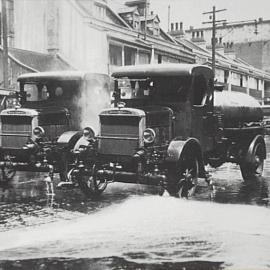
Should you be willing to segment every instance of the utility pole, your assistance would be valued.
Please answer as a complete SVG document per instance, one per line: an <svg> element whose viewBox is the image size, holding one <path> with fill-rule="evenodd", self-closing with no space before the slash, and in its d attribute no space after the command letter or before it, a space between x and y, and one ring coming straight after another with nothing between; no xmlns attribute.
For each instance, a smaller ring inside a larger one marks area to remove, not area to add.
<svg viewBox="0 0 270 270"><path fill-rule="evenodd" d="M147 20L148 6L148 0L145 0L145 30L144 28L145 31L144 36L144 40L146 40L147 34Z"/></svg>
<svg viewBox="0 0 270 270"><path fill-rule="evenodd" d="M2 18L3 36L3 73L4 89L6 89L9 87L8 80L8 49L7 30L7 21L6 4L6 0L2 0L1 5L2 3Z"/></svg>
<svg viewBox="0 0 270 270"><path fill-rule="evenodd" d="M168 5L168 32L170 32L170 5Z"/></svg>
<svg viewBox="0 0 270 270"><path fill-rule="evenodd" d="M217 7L213 6L213 10L209 12L205 12L202 14L213 14L210 16L210 20L211 18L212 20L213 21L203 22L203 24L210 23L212 24L212 37L211 41L212 49L212 69L215 79L215 60L216 42L216 29L217 23L226 22L226 20L216 20L216 13L219 12L225 11L226 9L215 10L217 9L215 8Z"/></svg>

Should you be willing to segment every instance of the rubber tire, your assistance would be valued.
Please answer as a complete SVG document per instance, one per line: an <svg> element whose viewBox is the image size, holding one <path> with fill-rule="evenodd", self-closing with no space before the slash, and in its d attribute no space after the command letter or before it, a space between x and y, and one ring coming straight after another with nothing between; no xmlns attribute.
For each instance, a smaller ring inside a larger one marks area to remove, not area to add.
<svg viewBox="0 0 270 270"><path fill-rule="evenodd" d="M166 189L171 196L183 198L187 198L190 196L194 195L196 187L198 182L199 168L198 158L196 157L188 157L186 156L180 161L169 169L168 176L168 184L166 188ZM184 181L182 180L187 170L191 172L190 173L192 177L192 181ZM192 182L194 185L193 187L191 184Z"/></svg>
<svg viewBox="0 0 270 270"><path fill-rule="evenodd" d="M257 177L263 176L262 175L264 163L264 154L263 154L265 149L263 144L259 142L255 145L254 150L252 154L251 158L254 162L255 163L251 164L245 160L247 160L245 157L244 159L241 163L240 161L240 168L243 180L251 180Z"/></svg>

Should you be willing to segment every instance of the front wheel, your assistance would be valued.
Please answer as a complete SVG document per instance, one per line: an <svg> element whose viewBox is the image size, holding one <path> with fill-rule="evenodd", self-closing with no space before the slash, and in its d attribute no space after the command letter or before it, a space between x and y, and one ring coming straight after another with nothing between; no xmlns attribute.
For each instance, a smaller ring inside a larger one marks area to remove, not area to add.
<svg viewBox="0 0 270 270"><path fill-rule="evenodd" d="M176 165L176 167L172 168L169 169L167 190L170 195L176 197L180 197L187 198L195 193L195 190L198 183L198 177L199 171L198 158L196 157L192 157L184 156Z"/></svg>
<svg viewBox="0 0 270 270"><path fill-rule="evenodd" d="M105 190L107 186L107 182L106 179L102 179L97 175L97 171L98 171L97 167L94 165L92 169L92 173L90 175L82 172L78 177L78 183L80 188L84 194L88 197L96 197L100 195Z"/></svg>
<svg viewBox="0 0 270 270"><path fill-rule="evenodd" d="M248 180L253 178L262 176L264 164L265 145L259 142L255 145L254 149L248 158L246 156L245 158L240 164L240 168L242 176L244 180Z"/></svg>

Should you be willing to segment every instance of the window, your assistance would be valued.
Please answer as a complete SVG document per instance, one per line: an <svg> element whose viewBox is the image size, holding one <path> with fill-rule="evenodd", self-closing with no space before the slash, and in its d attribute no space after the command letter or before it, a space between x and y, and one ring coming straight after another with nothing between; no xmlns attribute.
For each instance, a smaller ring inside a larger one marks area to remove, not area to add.
<svg viewBox="0 0 270 270"><path fill-rule="evenodd" d="M158 55L158 64L162 63L162 55Z"/></svg>
<svg viewBox="0 0 270 270"><path fill-rule="evenodd" d="M96 5L95 8L95 13L96 17L101 18L99 19L104 19L105 17L106 12L105 7L98 5Z"/></svg>
<svg viewBox="0 0 270 270"><path fill-rule="evenodd" d="M150 54L146 52L139 52L139 64L149 64L150 62Z"/></svg>
<svg viewBox="0 0 270 270"><path fill-rule="evenodd" d="M206 96L207 90L207 83L204 77L205 76L199 75L197 76L195 76L193 88L194 89L193 96L193 105L204 105L205 100L204 100Z"/></svg>
<svg viewBox="0 0 270 270"><path fill-rule="evenodd" d="M79 90L80 81L74 80L61 81L53 80L48 80L45 82L40 82L36 84L32 83L25 83L23 88L23 92L21 92L23 98L28 102L53 101L61 102L65 100L69 100L73 97L77 95Z"/></svg>
<svg viewBox="0 0 270 270"><path fill-rule="evenodd" d="M166 77L158 76L160 77L144 78L119 78L117 81L117 86L120 92L121 99L126 100L142 99L147 100L157 99L158 100L177 102L181 101L184 102L187 100L189 89L190 91L191 80L191 76L164 76Z"/></svg>
<svg viewBox="0 0 270 270"><path fill-rule="evenodd" d="M110 44L109 47L109 52L110 64L113 65L118 66L122 66L122 47L112 44Z"/></svg>
<svg viewBox="0 0 270 270"><path fill-rule="evenodd" d="M228 69L227 71L226 69L224 72L224 83L228 83L229 73Z"/></svg>
<svg viewBox="0 0 270 270"><path fill-rule="evenodd" d="M136 53L136 49L128 47L124 47L124 64L127 65L135 65Z"/></svg>
<svg viewBox="0 0 270 270"><path fill-rule="evenodd" d="M243 87L243 75L240 75L240 86Z"/></svg>
<svg viewBox="0 0 270 270"><path fill-rule="evenodd" d="M26 97L27 101L37 101L46 100L49 96L48 90L46 85L27 84L26 84L24 86L24 90L26 94Z"/></svg>

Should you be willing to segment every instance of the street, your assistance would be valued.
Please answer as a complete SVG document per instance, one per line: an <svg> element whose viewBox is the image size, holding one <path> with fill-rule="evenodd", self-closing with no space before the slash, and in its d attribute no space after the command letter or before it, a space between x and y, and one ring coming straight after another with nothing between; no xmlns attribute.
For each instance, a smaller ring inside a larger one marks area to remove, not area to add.
<svg viewBox="0 0 270 270"><path fill-rule="evenodd" d="M213 177L214 185L213 191L201 180L195 197L188 200L173 198L167 195L159 196L154 188L137 185L111 184L98 201L86 199L79 189L71 190L55 190L55 195L46 195L46 185L43 174L17 173L14 181L7 186L2 186L0 190L0 269L221 269L225 268L250 269L265 269L270 267L270 260L269 256L270 244L269 226L270 222L269 200L270 170L270 137L267 141L268 152L263 177L245 184L242 180L238 165L226 164L217 169L208 168Z"/></svg>

